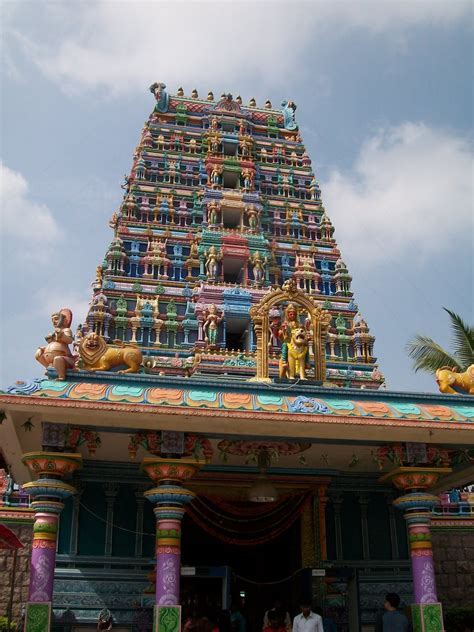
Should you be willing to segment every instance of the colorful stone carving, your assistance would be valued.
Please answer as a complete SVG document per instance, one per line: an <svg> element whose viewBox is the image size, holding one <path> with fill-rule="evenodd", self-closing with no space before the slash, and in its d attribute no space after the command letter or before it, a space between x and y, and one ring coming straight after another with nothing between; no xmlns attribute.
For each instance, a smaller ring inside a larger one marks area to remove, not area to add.
<svg viewBox="0 0 474 632"><path fill-rule="evenodd" d="M297 106L293 101L288 101L284 100L286 101L282 101L281 105L284 118L284 125L285 129L293 131L298 129L295 119L295 113Z"/></svg>
<svg viewBox="0 0 474 632"><path fill-rule="evenodd" d="M206 270L208 279L213 280L217 280L218 272L218 263L222 258L222 254L215 246L211 246L206 253Z"/></svg>
<svg viewBox="0 0 474 632"><path fill-rule="evenodd" d="M471 394L474 394L474 365L470 365L465 372L459 373L454 369L448 367L444 367L436 371L436 379L440 392L456 394L456 393L463 392Z"/></svg>
<svg viewBox="0 0 474 632"><path fill-rule="evenodd" d="M109 371L113 368L124 365L129 368L119 371L119 373L138 373L143 359L142 353L137 345L124 343L121 341L115 341L121 346L115 347L107 344L103 337L93 332L83 338L79 347L79 353L85 369L89 371Z"/></svg>
<svg viewBox="0 0 474 632"><path fill-rule="evenodd" d="M193 370L218 374L225 367L228 375L244 374L244 368L261 367L258 337L249 313L272 289L293 278L301 292L312 297L312 305L328 311L332 318L323 337L324 324L306 326L304 314L300 323L307 332L310 363L319 379L340 386L379 388L384 381L377 369L373 346L374 339L365 323L356 317L358 309L352 299L351 278L333 238L334 229L321 201L321 191L295 121L295 104L288 100L274 109L269 99L258 108L254 99L248 107L225 92L217 101L179 93L169 97L164 83L155 82L150 88L155 100L154 110L140 132L131 167L123 185L124 197L111 219L112 240L93 282L93 297L85 325L79 330L75 348L90 331L102 336L108 344L119 339L144 349L147 374L188 374L190 358L196 352ZM200 354L206 347L203 325L207 317L204 313L210 304L223 305L222 333L213 357ZM274 335L269 319L262 333L263 346L269 350L268 379L280 374L278 358L282 351L283 340ZM229 288L243 289L248 293L243 305L241 295L225 295ZM320 348L313 361L314 327L318 330ZM273 305L282 315L290 299ZM243 354L247 367L237 363L233 352ZM337 328L336 315L343 314L345 329ZM176 313L166 313L171 300L175 301ZM182 292L187 283L192 291L192 300ZM154 304L160 295L160 307ZM331 363L326 371L326 357Z"/></svg>
<svg viewBox="0 0 474 632"><path fill-rule="evenodd" d="M315 365L314 374L315 380L325 380L325 341L331 319L330 314L324 310L302 291L297 288L295 281L292 279L285 282L282 287L274 290L266 295L258 305L254 306L250 310L257 338L257 374L254 380L261 381L268 381L268 366L269 360L268 333L270 326L270 310L276 306L286 302L285 318L281 328L272 319L273 335L282 341L282 349L280 367L280 376L288 376L288 349L291 342L293 350L292 365L296 374L302 375L301 365L303 358L307 367L307 357L303 353L303 333L312 344ZM300 321L298 314L298 307L303 308L302 312L307 314L304 324Z"/></svg>
<svg viewBox="0 0 474 632"><path fill-rule="evenodd" d="M71 328L72 318L72 312L66 307L51 315L54 331L45 337L47 345L43 347L39 347L35 355L35 359L47 368L52 367L56 370L58 379L63 380L65 379L67 369L73 369L78 358L71 353L69 346L73 341L73 336Z"/></svg>
<svg viewBox="0 0 474 632"><path fill-rule="evenodd" d="M203 329L205 333L205 342L210 346L215 346L217 342L217 337L218 327L219 323L223 320L223 313L218 313L216 305L211 304L205 314L206 318L203 325Z"/></svg>
<svg viewBox="0 0 474 632"><path fill-rule="evenodd" d="M155 111L160 113L164 113L168 111L169 100L169 96L165 90L166 84L156 82L151 85L149 89L154 95L156 100Z"/></svg>

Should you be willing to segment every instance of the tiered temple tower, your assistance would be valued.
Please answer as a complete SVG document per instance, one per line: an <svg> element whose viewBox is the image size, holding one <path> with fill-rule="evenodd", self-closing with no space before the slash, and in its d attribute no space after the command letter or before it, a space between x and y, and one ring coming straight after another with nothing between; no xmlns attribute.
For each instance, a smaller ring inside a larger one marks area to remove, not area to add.
<svg viewBox="0 0 474 632"><path fill-rule="evenodd" d="M180 87L176 96L169 96L161 82L149 87L157 102L142 131L129 176L125 177L123 202L109 223L115 233L93 283L94 293L84 332L93 330L109 341L118 340L135 342L143 349L145 369L152 374L225 374L247 378L255 373L255 337L249 311L272 288L290 279L332 315L326 342L326 380L340 386L379 388L384 381L376 366L373 351L374 340L354 301L349 273L334 238L334 229L322 203L321 192L295 120L296 104L285 101L276 110L268 100L263 108L257 107L254 99L245 107L240 97L224 94L216 101L211 91L203 101L195 91L187 98ZM269 331L269 376L278 375L279 341ZM269 321L277 325L285 315L273 308Z"/></svg>
<svg viewBox="0 0 474 632"><path fill-rule="evenodd" d="M238 592L238 578L254 593L253 628L261 625L262 583L269 570L294 600L299 586L336 616L340 629L372 625L385 593L394 589L411 599L414 632L443 632L443 618L435 581L435 562L456 559L456 586L471 587L471 573L461 545L451 549L453 537L473 528L472 502L445 504L433 514L440 490L464 486L472 480L473 408L470 394L444 393L453 372L446 369L442 394L405 394L377 389L384 383L373 358L373 338L352 297L350 276L334 240L334 231L297 127L294 102L257 108L254 99L244 108L239 97L198 99L198 94L169 96L163 84L152 84L157 105L145 125L126 182L123 202L112 218L113 238L93 284L94 292L86 322L72 336L72 311L64 306L51 316L53 328L34 355L46 372L45 378L17 382L0 394L0 467L12 469L5 486L0 478L0 520L34 523L24 631L49 632L53 615L65 630L75 623L109 630L112 619L121 626L150 628L152 611L155 631L181 632L181 603L186 603L181 563L199 572L195 579L221 578L220 606L227 608L230 591ZM8 570L10 589L0 594L9 619L16 608L16 552ZM450 528L447 552L432 553L431 519L435 528ZM13 479L34 499L30 508L11 507ZM439 568L444 587L452 585L452 561ZM405 515L408 539L395 511L397 506ZM156 586L150 590L151 568L156 567ZM404 494L393 500L392 484ZM138 457L142 466L128 462Z"/></svg>

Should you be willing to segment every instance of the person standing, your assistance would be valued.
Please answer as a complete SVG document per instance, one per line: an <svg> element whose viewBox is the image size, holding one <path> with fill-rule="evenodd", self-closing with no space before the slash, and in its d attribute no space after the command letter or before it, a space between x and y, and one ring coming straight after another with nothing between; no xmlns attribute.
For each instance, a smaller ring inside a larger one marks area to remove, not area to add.
<svg viewBox="0 0 474 632"><path fill-rule="evenodd" d="M398 610L400 599L399 595L395 593L388 593L385 598L384 607L384 612L379 615L376 622L375 632L411 632L411 626L406 616Z"/></svg>
<svg viewBox="0 0 474 632"><path fill-rule="evenodd" d="M301 613L294 618L293 625L293 632L324 632L323 626L322 617L311 610L311 602L308 600L302 600L300 604Z"/></svg>
<svg viewBox="0 0 474 632"><path fill-rule="evenodd" d="M270 617L272 613L275 613L280 621L280 624L284 626L288 632L291 632L292 625L290 615L284 606L282 600L278 595L274 595L273 602L273 607L265 612L263 622L263 629L270 627Z"/></svg>

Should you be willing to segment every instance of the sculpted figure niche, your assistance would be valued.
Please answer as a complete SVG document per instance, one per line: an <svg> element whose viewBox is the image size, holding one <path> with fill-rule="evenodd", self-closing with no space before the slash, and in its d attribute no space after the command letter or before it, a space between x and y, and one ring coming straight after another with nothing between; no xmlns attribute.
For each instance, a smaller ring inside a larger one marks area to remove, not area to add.
<svg viewBox="0 0 474 632"><path fill-rule="evenodd" d="M324 382L326 378L325 345L331 319L331 314L325 310L310 296L298 288L294 279L290 279L280 288L276 288L264 296L260 303L251 307L250 312L255 332L257 347L257 371L253 381L267 382L271 380L269 373L269 353L277 341L281 342L281 354L279 364L279 377L285 379L314 379L319 382ZM280 320L279 309L284 309L283 321ZM314 367L310 367L311 347Z"/></svg>

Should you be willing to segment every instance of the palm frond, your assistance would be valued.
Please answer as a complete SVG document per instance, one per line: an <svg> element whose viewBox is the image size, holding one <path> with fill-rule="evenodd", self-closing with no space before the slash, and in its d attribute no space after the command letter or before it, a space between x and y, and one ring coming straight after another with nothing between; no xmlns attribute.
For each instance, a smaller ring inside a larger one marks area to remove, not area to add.
<svg viewBox="0 0 474 632"><path fill-rule="evenodd" d="M406 349L409 355L414 361L414 371L423 370L433 374L438 369L444 366L448 366L459 370L463 370L457 358L449 353L433 340L427 336L417 335L406 345Z"/></svg>
<svg viewBox="0 0 474 632"><path fill-rule="evenodd" d="M456 313L446 308L443 308L449 315L451 322L451 326L454 343L454 351L459 363L463 370L474 363L474 328L463 321L463 319Z"/></svg>

